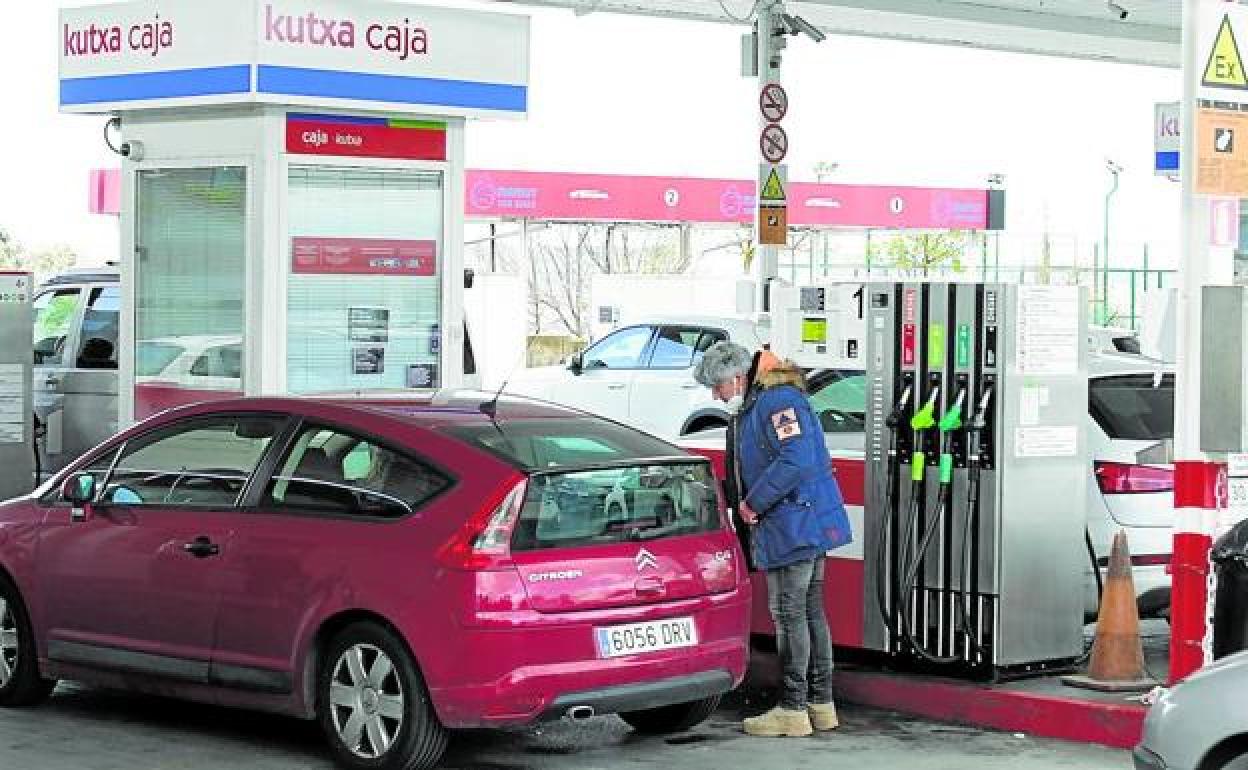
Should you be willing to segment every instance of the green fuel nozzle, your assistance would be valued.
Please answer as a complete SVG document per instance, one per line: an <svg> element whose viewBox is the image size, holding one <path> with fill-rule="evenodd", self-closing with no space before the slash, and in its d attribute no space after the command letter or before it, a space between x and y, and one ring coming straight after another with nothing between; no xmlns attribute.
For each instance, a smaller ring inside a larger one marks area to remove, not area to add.
<svg viewBox="0 0 1248 770"><path fill-rule="evenodd" d="M940 391L940 386L936 386L933 390L924 406L917 411L910 420L910 426L913 431L921 431L929 429L936 425L936 421L934 415L936 404Z"/></svg>
<svg viewBox="0 0 1248 770"><path fill-rule="evenodd" d="M953 404L949 407L939 422L939 430L945 433L958 430L962 427L962 409L966 394L966 389L964 387L959 389L958 393Z"/></svg>

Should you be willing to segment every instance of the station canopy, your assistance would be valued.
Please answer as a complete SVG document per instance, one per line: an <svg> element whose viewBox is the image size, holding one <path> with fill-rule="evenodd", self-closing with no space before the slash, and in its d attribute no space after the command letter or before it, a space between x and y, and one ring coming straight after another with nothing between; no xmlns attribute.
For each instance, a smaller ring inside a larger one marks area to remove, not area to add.
<svg viewBox="0 0 1248 770"><path fill-rule="evenodd" d="M1182 0L998 0L975 2L952 0L812 0L786 3L786 11L799 15L827 33L901 40L1175 68L1180 67L1180 35ZM747 15L754 0L525 0L518 0L519 4L567 8L579 13L616 12L671 18L734 23Z"/></svg>

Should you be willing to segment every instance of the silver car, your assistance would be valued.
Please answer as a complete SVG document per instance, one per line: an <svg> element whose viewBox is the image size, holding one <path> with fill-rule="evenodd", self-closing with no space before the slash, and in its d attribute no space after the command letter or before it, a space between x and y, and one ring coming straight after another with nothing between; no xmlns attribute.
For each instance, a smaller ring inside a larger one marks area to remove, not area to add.
<svg viewBox="0 0 1248 770"><path fill-rule="evenodd" d="M33 357L33 392L35 412L45 431L39 443L41 471L45 476L60 469L117 431L117 376L119 320L121 303L119 276L114 268L71 270L45 282L34 295Z"/></svg>
<svg viewBox="0 0 1248 770"><path fill-rule="evenodd" d="M1170 690L1163 692L1147 714L1141 743L1133 750L1136 770L1248 770L1248 699L1243 696L1248 690L1248 652L1242 652L1222 659L1194 674Z"/></svg>

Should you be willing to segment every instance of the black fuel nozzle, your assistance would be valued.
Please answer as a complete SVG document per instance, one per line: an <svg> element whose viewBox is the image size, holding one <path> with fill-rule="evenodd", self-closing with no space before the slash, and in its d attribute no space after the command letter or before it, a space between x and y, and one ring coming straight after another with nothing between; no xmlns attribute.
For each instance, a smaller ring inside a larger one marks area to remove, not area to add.
<svg viewBox="0 0 1248 770"><path fill-rule="evenodd" d="M900 397L885 421L886 427L890 430L894 430L901 425L904 418L904 413L908 405L912 391L912 385L907 384Z"/></svg>
<svg viewBox="0 0 1248 770"><path fill-rule="evenodd" d="M987 428L987 412L991 399L993 391L993 385L988 385L985 389L977 406L976 410L968 424L968 431L973 432L981 432Z"/></svg>

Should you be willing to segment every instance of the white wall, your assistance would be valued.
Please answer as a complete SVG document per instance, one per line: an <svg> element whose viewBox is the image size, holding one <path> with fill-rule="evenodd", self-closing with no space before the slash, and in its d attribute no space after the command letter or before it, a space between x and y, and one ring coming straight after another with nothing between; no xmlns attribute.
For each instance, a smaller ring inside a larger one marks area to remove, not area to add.
<svg viewBox="0 0 1248 770"><path fill-rule="evenodd" d="M472 336L476 361L483 389L496 390L514 370L524 369L526 361L527 327L527 281L521 276L476 274L473 288L465 291L465 314L469 331Z"/></svg>
<svg viewBox="0 0 1248 770"><path fill-rule="evenodd" d="M614 329L618 324L600 322L600 308L609 307L616 309L620 323L627 323L640 317L660 315L696 315L737 316L737 276L643 275L621 275L595 274L592 279L590 297L591 334L596 340Z"/></svg>

